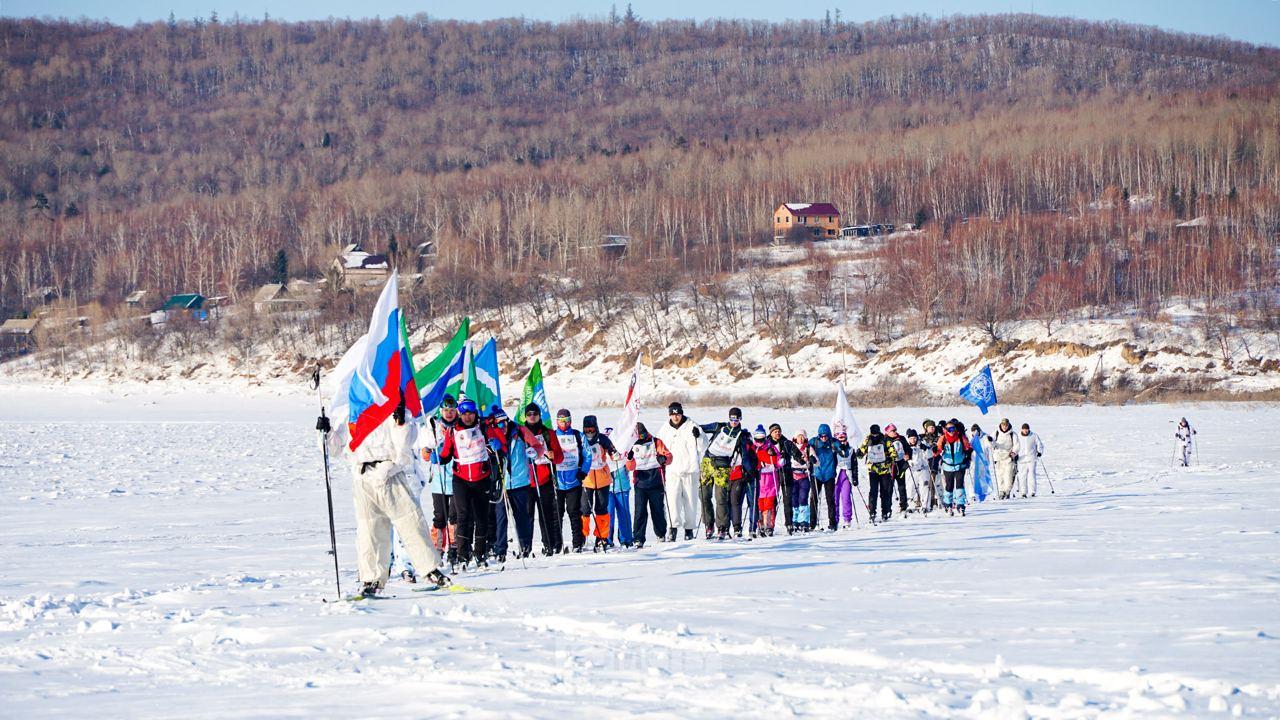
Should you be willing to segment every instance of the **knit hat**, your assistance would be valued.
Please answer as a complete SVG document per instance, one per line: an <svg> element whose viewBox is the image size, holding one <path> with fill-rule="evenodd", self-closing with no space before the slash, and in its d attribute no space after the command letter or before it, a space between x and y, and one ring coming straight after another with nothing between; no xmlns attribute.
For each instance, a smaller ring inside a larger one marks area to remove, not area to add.
<svg viewBox="0 0 1280 720"><path fill-rule="evenodd" d="M587 415L583 417L582 426L583 430L590 429L598 429L597 417L593 415Z"/></svg>
<svg viewBox="0 0 1280 720"><path fill-rule="evenodd" d="M762 424L758 424L754 430L753 437L758 440L763 440L766 436L766 432L764 427Z"/></svg>
<svg viewBox="0 0 1280 720"><path fill-rule="evenodd" d="M909 438L913 438L918 437L917 431L913 428L909 428L906 432L906 436Z"/></svg>
<svg viewBox="0 0 1280 720"><path fill-rule="evenodd" d="M557 420L562 418L567 419L571 419L571 412L567 409L562 408L557 411L556 416Z"/></svg>
<svg viewBox="0 0 1280 720"><path fill-rule="evenodd" d="M524 408L523 414L527 415L531 413L536 413L541 415L541 409L535 402L529 402Z"/></svg>
<svg viewBox="0 0 1280 720"><path fill-rule="evenodd" d="M897 431L896 425L890 422L885 428L885 432L896 433Z"/></svg>
<svg viewBox="0 0 1280 720"><path fill-rule="evenodd" d="M681 402L671 402L668 407L668 414L679 413L683 415L683 408Z"/></svg>
<svg viewBox="0 0 1280 720"><path fill-rule="evenodd" d="M869 433L871 435L879 435L881 432L881 427L877 424L873 424L870 426Z"/></svg>
<svg viewBox="0 0 1280 720"><path fill-rule="evenodd" d="M734 407L729 410L728 414L729 418L733 419L735 418L741 420L742 416L742 411L739 407Z"/></svg>

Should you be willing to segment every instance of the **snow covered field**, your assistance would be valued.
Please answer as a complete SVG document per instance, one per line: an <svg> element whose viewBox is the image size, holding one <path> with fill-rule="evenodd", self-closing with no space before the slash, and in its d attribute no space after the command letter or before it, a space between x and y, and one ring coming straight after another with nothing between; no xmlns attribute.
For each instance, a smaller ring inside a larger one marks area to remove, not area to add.
<svg viewBox="0 0 1280 720"><path fill-rule="evenodd" d="M983 425L1005 414L1040 431L1057 491L1029 501L975 505L967 519L913 518L855 531L731 544L702 542L654 545L637 552L541 559L464 582L498 591L471 595L423 595L393 581L395 600L326 605L333 592L320 462L306 396L235 398L193 395L58 398L51 392L10 388L0 428L0 716L46 717L91 713L99 717L606 716L1078 717L1236 714L1275 718L1280 704L1280 406L1207 405L1188 412L1202 439L1200 467L1172 469L1174 407L999 409ZM338 467L336 497L344 589L355 589L350 476ZM789 433L826 419L828 412L746 410L748 426L777 419ZM854 409L859 421L918 425L926 411ZM947 408L926 414L977 421L977 412ZM689 412L704 423L723 415L718 407Z"/></svg>

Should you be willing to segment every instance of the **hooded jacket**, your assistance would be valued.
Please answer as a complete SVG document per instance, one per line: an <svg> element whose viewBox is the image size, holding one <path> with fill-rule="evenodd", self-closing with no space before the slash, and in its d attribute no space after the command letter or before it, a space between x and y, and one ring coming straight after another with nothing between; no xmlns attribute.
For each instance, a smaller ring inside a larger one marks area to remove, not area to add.
<svg viewBox="0 0 1280 720"><path fill-rule="evenodd" d="M969 459L972 454L972 448L968 439L958 431L945 430L939 439L937 447L939 452L942 470L946 472L954 472L968 468Z"/></svg>
<svg viewBox="0 0 1280 720"><path fill-rule="evenodd" d="M700 456L699 439L701 432L699 426L687 417L682 416L679 426L673 426L669 420L663 424L656 435L662 441L671 455L667 468L668 473L699 475L700 471Z"/></svg>
<svg viewBox="0 0 1280 720"><path fill-rule="evenodd" d="M813 470L814 479L820 482L832 481L836 478L837 464L838 441L832 436L829 425L821 424L818 429L817 437L809 444L814 457Z"/></svg>

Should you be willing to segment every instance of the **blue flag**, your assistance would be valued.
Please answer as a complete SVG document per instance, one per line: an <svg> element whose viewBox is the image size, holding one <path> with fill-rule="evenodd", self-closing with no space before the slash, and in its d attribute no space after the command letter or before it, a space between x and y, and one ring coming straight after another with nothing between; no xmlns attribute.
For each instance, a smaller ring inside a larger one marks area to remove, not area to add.
<svg viewBox="0 0 1280 720"><path fill-rule="evenodd" d="M978 407L985 416L989 407L998 403L998 401L989 364L985 366L960 389L959 396Z"/></svg>
<svg viewBox="0 0 1280 720"><path fill-rule="evenodd" d="M981 503L991 493L992 481L989 457L983 439L984 433L978 433L972 438L971 445L973 450L972 461L973 472L972 476L973 496Z"/></svg>

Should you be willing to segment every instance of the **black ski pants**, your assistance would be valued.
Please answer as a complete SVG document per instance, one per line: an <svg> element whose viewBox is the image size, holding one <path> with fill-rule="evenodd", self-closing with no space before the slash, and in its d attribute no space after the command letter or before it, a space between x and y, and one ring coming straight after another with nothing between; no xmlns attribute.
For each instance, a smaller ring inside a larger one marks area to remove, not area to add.
<svg viewBox="0 0 1280 720"><path fill-rule="evenodd" d="M653 488L647 488L633 487L632 493L634 497L634 538L637 543L644 543L646 539L646 528L650 515L652 515L653 529L656 537L660 540L665 537L667 530L667 523L664 505L664 488L660 486Z"/></svg>
<svg viewBox="0 0 1280 720"><path fill-rule="evenodd" d="M455 476L453 484L458 521L457 542L459 560L464 563L474 557L481 558L485 556L488 546L489 525L493 518L493 510L490 501L490 486L492 479L488 478L477 481L467 481Z"/></svg>
<svg viewBox="0 0 1280 720"><path fill-rule="evenodd" d="M572 548L576 550L582 547L585 541L582 526L582 503L583 487L579 486L565 490L556 489L556 495L558 507L557 522L557 527L561 526L567 512L571 532ZM563 546L562 536L557 546Z"/></svg>
<svg viewBox="0 0 1280 720"><path fill-rule="evenodd" d="M878 500L883 519L888 519L891 515L893 488L893 480L890 472L879 473L868 470L869 482L869 513L873 520L876 515Z"/></svg>

